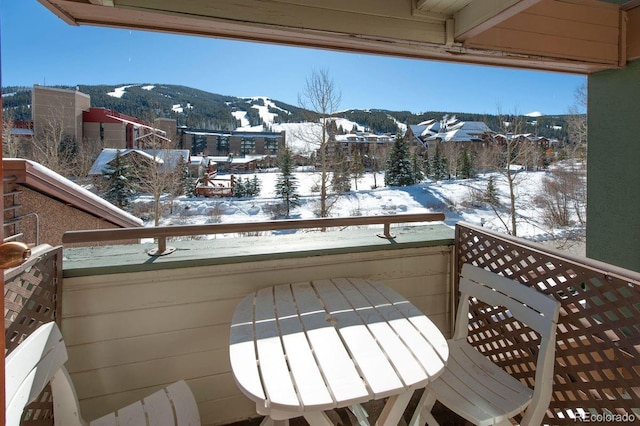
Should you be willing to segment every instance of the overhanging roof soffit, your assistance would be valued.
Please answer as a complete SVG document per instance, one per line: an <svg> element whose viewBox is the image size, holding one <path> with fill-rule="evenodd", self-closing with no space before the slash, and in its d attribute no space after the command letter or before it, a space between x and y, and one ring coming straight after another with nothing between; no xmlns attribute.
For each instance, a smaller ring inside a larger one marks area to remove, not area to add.
<svg viewBox="0 0 640 426"><path fill-rule="evenodd" d="M627 12L621 10L620 5L596 0L299 0L39 0L44 5L71 25L94 25L263 42L355 52L534 69L587 73L623 66L626 59L626 30L639 19L625 19Z"/></svg>
<svg viewBox="0 0 640 426"><path fill-rule="evenodd" d="M535 4L542 0L499 0L497 1L473 1L459 11L454 15L455 25L454 36L457 41L463 41L469 38L477 35L485 31L525 10Z"/></svg>
<svg viewBox="0 0 640 426"><path fill-rule="evenodd" d="M627 60L633 60L640 59L640 5L634 4L634 6L626 10L626 19L624 22L627 34L626 41Z"/></svg>

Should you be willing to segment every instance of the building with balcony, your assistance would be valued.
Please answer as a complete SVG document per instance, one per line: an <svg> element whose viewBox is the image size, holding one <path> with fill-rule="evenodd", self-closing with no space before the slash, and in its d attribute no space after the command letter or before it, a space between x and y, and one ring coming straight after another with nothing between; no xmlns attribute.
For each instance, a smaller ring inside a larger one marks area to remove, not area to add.
<svg viewBox="0 0 640 426"><path fill-rule="evenodd" d="M249 155L258 155L277 156L284 148L286 141L286 132L257 132L235 131L218 131L214 130L179 128L179 144L182 149L189 149L193 155L214 156L226 156L231 155L238 157Z"/></svg>

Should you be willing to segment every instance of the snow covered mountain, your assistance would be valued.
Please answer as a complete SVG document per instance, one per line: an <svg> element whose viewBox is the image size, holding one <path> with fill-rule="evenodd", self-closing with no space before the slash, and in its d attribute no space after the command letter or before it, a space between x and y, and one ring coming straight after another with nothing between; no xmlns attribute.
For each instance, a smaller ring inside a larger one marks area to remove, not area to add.
<svg viewBox="0 0 640 426"><path fill-rule="evenodd" d="M276 100L267 96L239 97L216 94L180 85L146 83L130 84L113 85L77 85L78 90L91 96L92 106L105 108L150 121L158 117L175 118L178 126L214 130L271 131L286 130L289 135L308 125L302 124L317 122L317 115L305 109ZM483 121L491 128L500 129L498 117L485 114L433 111L417 114L411 112L368 109L345 109L334 114L337 127L346 133L354 130L382 134L405 133L407 126L429 120L440 120L445 116L455 115L460 121ZM7 87L3 89L3 108L11 109L13 120L30 120L30 87ZM523 130L552 138L563 139L566 135L566 119L562 116L550 117L537 112L528 114L529 121L535 118L535 128Z"/></svg>

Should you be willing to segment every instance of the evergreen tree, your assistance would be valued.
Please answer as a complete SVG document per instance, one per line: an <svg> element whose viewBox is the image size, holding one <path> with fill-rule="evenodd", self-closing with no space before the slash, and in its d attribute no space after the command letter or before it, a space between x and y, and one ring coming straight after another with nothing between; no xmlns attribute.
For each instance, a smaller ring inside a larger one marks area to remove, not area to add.
<svg viewBox="0 0 640 426"><path fill-rule="evenodd" d="M134 193L131 180L131 172L129 166L122 156L120 150L118 150L115 157L107 166L103 172L104 177L108 180L108 186L105 195L105 199L120 208L127 208L130 204L130 198Z"/></svg>
<svg viewBox="0 0 640 426"><path fill-rule="evenodd" d="M276 197L283 201L287 217L289 217L291 208L295 207L300 205L299 196L297 192L297 183L296 178L292 173L292 163L293 163L291 151L287 148L285 148L280 158L280 169L281 173L276 184Z"/></svg>
<svg viewBox="0 0 640 426"><path fill-rule="evenodd" d="M176 169L177 176L175 189L172 194L176 196L187 195L192 195L193 190L193 186L190 181L188 165L184 158L180 155Z"/></svg>
<svg viewBox="0 0 640 426"><path fill-rule="evenodd" d="M490 176L487 185L484 195L484 200L491 205L495 206L499 205L499 201L498 196L497 189L495 185L495 181L493 176Z"/></svg>
<svg viewBox="0 0 640 426"><path fill-rule="evenodd" d="M415 183L417 183L422 182L425 178L418 156L414 151L411 158L414 175L414 179Z"/></svg>
<svg viewBox="0 0 640 426"><path fill-rule="evenodd" d="M415 184L415 176L411 160L407 143L398 133L395 140L388 159L385 170L385 186L407 186Z"/></svg>
<svg viewBox="0 0 640 426"><path fill-rule="evenodd" d="M351 190L351 181L350 183L351 176L349 164L341 149L337 149L334 158L335 163L331 180L332 189L337 193L343 193Z"/></svg>
<svg viewBox="0 0 640 426"><path fill-rule="evenodd" d="M437 181L444 179L447 175L447 162L446 158L442 155L439 142L438 144L436 144L434 155L432 161L431 170L433 179Z"/></svg>
<svg viewBox="0 0 640 426"><path fill-rule="evenodd" d="M356 147L351 157L350 171L354 181L355 190L358 191L358 181L363 175L365 168L360 150Z"/></svg>
<svg viewBox="0 0 640 426"><path fill-rule="evenodd" d="M425 177L430 177L432 174L432 172L428 149L426 149L424 153L424 155L422 165L422 169Z"/></svg>
<svg viewBox="0 0 640 426"><path fill-rule="evenodd" d="M233 193L233 197L237 198L241 198L246 196L247 189L246 188L247 184L243 181L242 177L239 177L234 183Z"/></svg>
<svg viewBox="0 0 640 426"><path fill-rule="evenodd" d="M460 177L463 179L468 179L474 177L475 173L474 172L474 166L472 157L469 152L468 148L465 146L462 153L460 160Z"/></svg>
<svg viewBox="0 0 640 426"><path fill-rule="evenodd" d="M261 190L260 181L257 177L257 175L254 175L254 176L250 183L249 188L249 194L247 195L253 196L257 196L260 194Z"/></svg>

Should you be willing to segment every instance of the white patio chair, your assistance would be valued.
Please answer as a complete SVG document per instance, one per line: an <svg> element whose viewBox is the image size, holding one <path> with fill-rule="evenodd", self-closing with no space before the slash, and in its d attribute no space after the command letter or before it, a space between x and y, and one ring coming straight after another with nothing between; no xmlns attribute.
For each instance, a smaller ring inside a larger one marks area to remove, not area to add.
<svg viewBox="0 0 640 426"><path fill-rule="evenodd" d="M524 412L521 425L540 425L550 402L555 355L555 334L559 313L560 303L551 297L506 278L466 263L462 269L460 281L460 299L453 338L449 340L450 354L446 369L441 376L427 386L409 425L414 426L426 423L432 426L438 424L430 411L437 400L462 417L477 425L511 424L508 419ZM467 342L469 326L469 298L482 301L491 306L504 306L515 319L540 334L540 344L536 365L534 390L528 387L492 362Z"/></svg>
<svg viewBox="0 0 640 426"><path fill-rule="evenodd" d="M68 358L66 348L59 329L53 321L41 326L19 345L5 360L6 378L5 386L6 396L6 426L19 426L25 406L37 398L47 383L51 382L54 410L54 420L56 425L73 426L87 425L80 413L76 392L64 364ZM198 409L194 396L185 381L179 381L133 404L88 423L97 426L118 425L122 426L163 425L180 425L199 426L200 422Z"/></svg>

